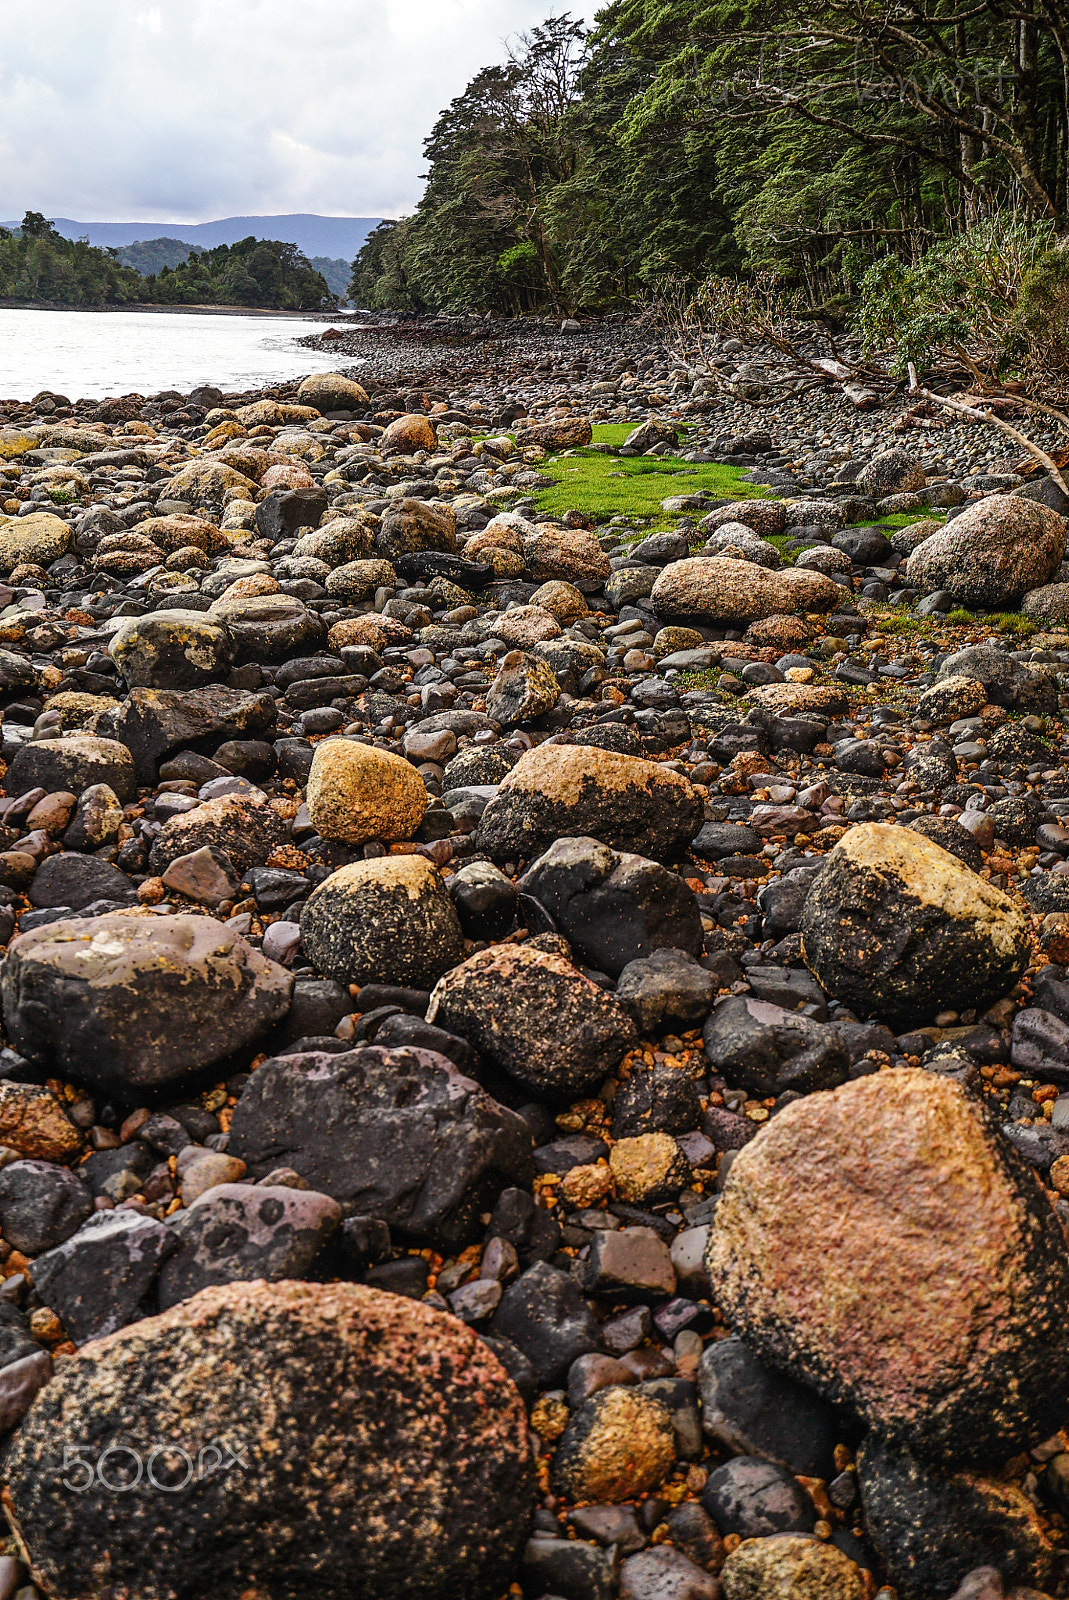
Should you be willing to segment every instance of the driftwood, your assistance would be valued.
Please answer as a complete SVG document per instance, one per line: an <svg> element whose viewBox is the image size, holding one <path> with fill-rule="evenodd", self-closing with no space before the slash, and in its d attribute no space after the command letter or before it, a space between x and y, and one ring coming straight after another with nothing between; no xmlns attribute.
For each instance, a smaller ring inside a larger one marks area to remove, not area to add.
<svg viewBox="0 0 1069 1600"><path fill-rule="evenodd" d="M1035 461L1044 467L1053 482L1069 499L1069 487L1054 458L1003 418L998 416L989 404L983 409L952 397L939 396L919 383L915 366L911 361L908 365L911 393L934 405L974 421L982 422L994 427L1012 439Z"/></svg>

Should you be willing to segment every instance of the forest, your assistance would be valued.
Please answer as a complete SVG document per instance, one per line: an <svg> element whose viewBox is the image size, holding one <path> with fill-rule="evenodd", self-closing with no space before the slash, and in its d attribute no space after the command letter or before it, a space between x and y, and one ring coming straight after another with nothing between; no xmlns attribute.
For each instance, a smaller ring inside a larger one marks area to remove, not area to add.
<svg viewBox="0 0 1069 1600"><path fill-rule="evenodd" d="M69 240L59 234L44 215L28 210L18 230L0 229L0 298L77 307L144 303L167 305L232 305L251 308L306 311L336 304L327 283L295 245L249 237L234 244L193 253L173 267L164 263L146 277L120 257L127 252L93 247L84 240Z"/></svg>
<svg viewBox="0 0 1069 1600"><path fill-rule="evenodd" d="M913 278L955 280L967 264L1005 253L1050 278L1050 254L1069 225L1069 13L1060 0L701 0L611 0L591 32L567 16L553 17L511 43L505 60L482 69L439 117L426 143L426 190L413 215L377 227L355 261L349 296L358 305L409 310L595 314L628 307L674 283L765 275L812 307L852 306L867 294L878 316L911 302Z"/></svg>

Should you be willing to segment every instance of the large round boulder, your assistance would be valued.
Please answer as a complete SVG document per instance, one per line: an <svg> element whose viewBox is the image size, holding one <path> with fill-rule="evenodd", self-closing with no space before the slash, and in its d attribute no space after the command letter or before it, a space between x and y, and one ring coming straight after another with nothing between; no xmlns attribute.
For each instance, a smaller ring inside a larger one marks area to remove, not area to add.
<svg viewBox="0 0 1069 1600"><path fill-rule="evenodd" d="M410 454L420 450L434 451L437 447L437 438L433 425L423 413L408 413L396 418L387 425L378 442L380 450L385 454L394 453Z"/></svg>
<svg viewBox="0 0 1069 1600"><path fill-rule="evenodd" d="M7 1504L35 1582L58 1600L109 1600L122 1593L155 1600L202 1593L226 1600L495 1600L508 1586L531 1515L533 1478L523 1402L493 1353L463 1323L412 1300L355 1284L255 1283L212 1288L158 1316L141 1321L70 1357L39 1396L14 1441L5 1465ZM77 1440L80 1471L70 1471L70 1440Z"/></svg>
<svg viewBox="0 0 1069 1600"><path fill-rule="evenodd" d="M592 440L592 426L588 418L557 417L543 422L523 422L516 428L515 439L517 447L537 446L550 451L587 446Z"/></svg>
<svg viewBox="0 0 1069 1600"><path fill-rule="evenodd" d="M477 838L478 847L496 860L531 860L560 837L592 837L619 850L667 861L677 857L703 825L703 801L687 779L654 762L593 747L542 745L526 753L509 773L481 817Z"/></svg>
<svg viewBox="0 0 1069 1600"><path fill-rule="evenodd" d="M319 971L344 983L380 983L429 990L441 975L463 959L463 939L458 915L440 874L424 856L409 855L384 857L352 863L331 874L309 897L300 919L302 946Z"/></svg>
<svg viewBox="0 0 1069 1600"><path fill-rule="evenodd" d="M7 574L19 566L28 563L46 567L69 551L74 541L74 531L70 525L51 512L43 511L4 521L0 526L0 573Z"/></svg>
<svg viewBox="0 0 1069 1600"><path fill-rule="evenodd" d="M394 500L383 514L376 541L376 554L393 562L412 552L431 551L453 553L457 550L456 531L456 512L451 505L432 504L413 498Z"/></svg>
<svg viewBox="0 0 1069 1600"><path fill-rule="evenodd" d="M108 651L126 682L132 686L180 689L196 686L225 676L233 661L233 644L227 627L199 612L176 609L152 612L124 622L112 638Z"/></svg>
<svg viewBox="0 0 1069 1600"><path fill-rule="evenodd" d="M774 571L746 560L717 556L688 558L664 568L650 595L656 615L666 621L683 622L748 623L772 616L796 612L826 612L842 602L844 591L823 573L795 568Z"/></svg>
<svg viewBox="0 0 1069 1600"><path fill-rule="evenodd" d="M858 1079L829 1092L810 1095L779 1112L735 1157L719 1204L706 1258L714 1297L733 1327L762 1360L851 1409L876 1432L938 1460L996 1461L1051 1435L1069 1412L1069 1350L1062 1335L1069 1271L1062 1229L1035 1175L1005 1142L982 1105L951 1080L916 1069L897 1069Z"/></svg>
<svg viewBox="0 0 1069 1600"><path fill-rule="evenodd" d="M298 399L303 405L312 407L322 413L346 410L365 410L369 403L369 396L359 383L339 373L327 372L314 374L303 380L298 389Z"/></svg>
<svg viewBox="0 0 1069 1600"><path fill-rule="evenodd" d="M978 610L994 610L1015 604L1024 593L1050 583L1066 554L1066 520L1050 508L1013 496L995 494L977 502L919 545L908 560L905 573L907 585L923 592L946 589L959 604Z"/></svg>
<svg viewBox="0 0 1069 1600"><path fill-rule="evenodd" d="M25 1057L110 1094L157 1088L189 1078L252 1041L287 1013L294 977L249 945L232 929L205 915L133 915L119 912L95 918L61 919L19 936L10 944L0 980L5 1026L11 1044Z"/></svg>
<svg viewBox="0 0 1069 1600"><path fill-rule="evenodd" d="M392 842L409 839L422 822L428 800L426 788L414 765L398 755L349 740L328 740L316 745L307 785L307 805L311 821L322 837L358 845L373 839Z"/></svg>
<svg viewBox="0 0 1069 1600"><path fill-rule="evenodd" d="M981 1009L1011 990L1027 966L1029 947L1026 919L1012 901L932 840L899 826L866 822L851 829L832 850L809 890L800 920L804 961L828 991L862 1016L873 1015L903 1029L928 1022L944 1009Z"/></svg>
<svg viewBox="0 0 1069 1600"><path fill-rule="evenodd" d="M860 493L880 498L894 493L920 491L926 486L926 476L922 465L911 453L900 447L893 447L876 455L863 467L855 480Z"/></svg>

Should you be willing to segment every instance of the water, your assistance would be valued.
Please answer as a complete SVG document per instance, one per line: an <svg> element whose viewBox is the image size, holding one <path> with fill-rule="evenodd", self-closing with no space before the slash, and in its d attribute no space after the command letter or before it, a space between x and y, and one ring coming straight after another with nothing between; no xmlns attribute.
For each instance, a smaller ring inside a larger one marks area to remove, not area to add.
<svg viewBox="0 0 1069 1600"><path fill-rule="evenodd" d="M75 399L100 398L133 392L149 395L169 387L185 393L200 384L212 384L224 390L244 390L336 367L339 357L300 347L295 340L319 330L326 324L301 317L256 317L195 313L109 312L105 313L0 309L0 398L28 400L45 388Z"/></svg>

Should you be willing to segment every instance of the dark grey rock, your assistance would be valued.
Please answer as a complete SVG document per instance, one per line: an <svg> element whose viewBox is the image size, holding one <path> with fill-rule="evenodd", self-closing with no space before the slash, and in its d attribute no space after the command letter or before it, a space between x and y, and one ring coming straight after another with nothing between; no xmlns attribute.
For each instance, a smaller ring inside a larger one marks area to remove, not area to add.
<svg viewBox="0 0 1069 1600"><path fill-rule="evenodd" d="M816 1519L813 1503L788 1471L772 1463L750 1456L738 1456L710 1474L700 1499L722 1534L737 1533L743 1538L760 1538L779 1533L810 1533Z"/></svg>
<svg viewBox="0 0 1069 1600"><path fill-rule="evenodd" d="M11 1163L0 1171L0 1231L7 1243L31 1257L54 1248L75 1233L92 1211L92 1202L88 1189L70 1169L42 1161L25 1160Z"/></svg>
<svg viewBox="0 0 1069 1600"><path fill-rule="evenodd" d="M162 1311L213 1284L264 1279L271 1281L305 1278L321 1249L342 1220L341 1208L335 1199L314 1191L259 1184L220 1184L204 1192L170 1221L171 1256L161 1271L158 1302Z"/></svg>
<svg viewBox="0 0 1069 1600"><path fill-rule="evenodd" d="M833 1088L847 1080L849 1061L847 1047L835 1027L783 1009L769 1002L747 997L734 997L717 1007L705 1026L703 1037L710 1062L734 1085L760 1097L779 1094L788 1089L804 1092Z"/></svg>
<svg viewBox="0 0 1069 1600"><path fill-rule="evenodd" d="M492 1326L493 1335L508 1339L529 1360L539 1383L546 1387L563 1379L575 1359L603 1348L599 1326L572 1278L543 1262L537 1262L506 1290Z"/></svg>
<svg viewBox="0 0 1069 1600"><path fill-rule="evenodd" d="M177 1245L172 1231L153 1218L131 1211L112 1210L95 1214L67 1240L33 1262L33 1284L44 1303L57 1313L69 1338L79 1345L114 1332L139 1317L162 1263Z"/></svg>
<svg viewBox="0 0 1069 1600"><path fill-rule="evenodd" d="M711 1438L728 1450L769 1460L793 1473L828 1480L834 1469L833 1455L837 1434L834 1412L819 1396L761 1363L737 1336L707 1344L699 1369L703 1427Z"/></svg>

